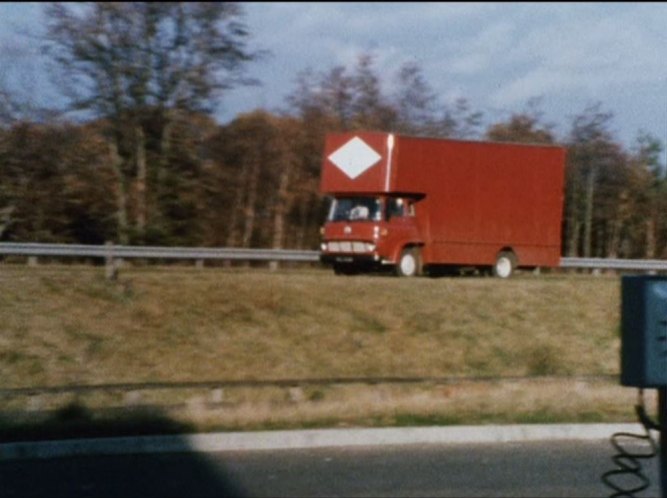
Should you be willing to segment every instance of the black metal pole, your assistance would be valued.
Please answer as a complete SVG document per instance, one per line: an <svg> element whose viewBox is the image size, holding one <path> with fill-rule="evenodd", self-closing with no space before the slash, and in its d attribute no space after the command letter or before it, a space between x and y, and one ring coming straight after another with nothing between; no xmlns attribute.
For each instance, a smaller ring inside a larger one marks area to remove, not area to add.
<svg viewBox="0 0 667 498"><path fill-rule="evenodd" d="M659 467L660 471L661 493L662 498L667 498L667 387L660 387L658 390L658 407L660 431L660 462Z"/></svg>

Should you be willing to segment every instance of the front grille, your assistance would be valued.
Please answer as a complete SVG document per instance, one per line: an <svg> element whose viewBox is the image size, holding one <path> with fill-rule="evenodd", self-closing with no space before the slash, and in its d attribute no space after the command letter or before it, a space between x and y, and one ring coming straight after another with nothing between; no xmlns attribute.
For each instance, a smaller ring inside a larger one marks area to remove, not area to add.
<svg viewBox="0 0 667 498"><path fill-rule="evenodd" d="M359 241L329 241L326 246L328 251L334 253L368 253L373 251L375 247L373 244L365 242Z"/></svg>

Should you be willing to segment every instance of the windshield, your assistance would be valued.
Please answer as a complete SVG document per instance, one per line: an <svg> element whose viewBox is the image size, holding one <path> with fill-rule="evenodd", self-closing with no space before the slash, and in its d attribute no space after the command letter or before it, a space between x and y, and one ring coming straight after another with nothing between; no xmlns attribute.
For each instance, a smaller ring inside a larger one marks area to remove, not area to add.
<svg viewBox="0 0 667 498"><path fill-rule="evenodd" d="M331 208L328 219L330 221L361 221L365 220L372 221L377 221L381 220L382 214L381 203L380 198L374 197L342 197L334 199Z"/></svg>

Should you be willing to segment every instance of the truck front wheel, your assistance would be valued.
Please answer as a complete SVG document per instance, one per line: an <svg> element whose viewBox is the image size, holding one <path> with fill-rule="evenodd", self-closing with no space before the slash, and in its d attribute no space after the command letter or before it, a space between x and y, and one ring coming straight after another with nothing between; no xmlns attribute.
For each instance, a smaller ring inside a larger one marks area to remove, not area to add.
<svg viewBox="0 0 667 498"><path fill-rule="evenodd" d="M509 251L503 251L498 254L496 261L492 269L494 276L502 278L509 278L512 274L517 266L517 262L516 257L513 252Z"/></svg>
<svg viewBox="0 0 667 498"><path fill-rule="evenodd" d="M396 266L396 275L403 277L411 277L420 275L422 269L421 256L419 248L413 247L411 248L407 248L403 250Z"/></svg>

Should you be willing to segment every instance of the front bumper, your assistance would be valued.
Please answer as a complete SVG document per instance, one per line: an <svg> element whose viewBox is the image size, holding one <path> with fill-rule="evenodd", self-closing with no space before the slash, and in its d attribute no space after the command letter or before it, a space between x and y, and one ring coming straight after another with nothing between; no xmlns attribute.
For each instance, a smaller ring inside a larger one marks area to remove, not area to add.
<svg viewBox="0 0 667 498"><path fill-rule="evenodd" d="M379 256L372 254L357 254L335 253L320 253L320 261L325 264L333 264L337 263L341 264L366 264L364 265L382 264Z"/></svg>

